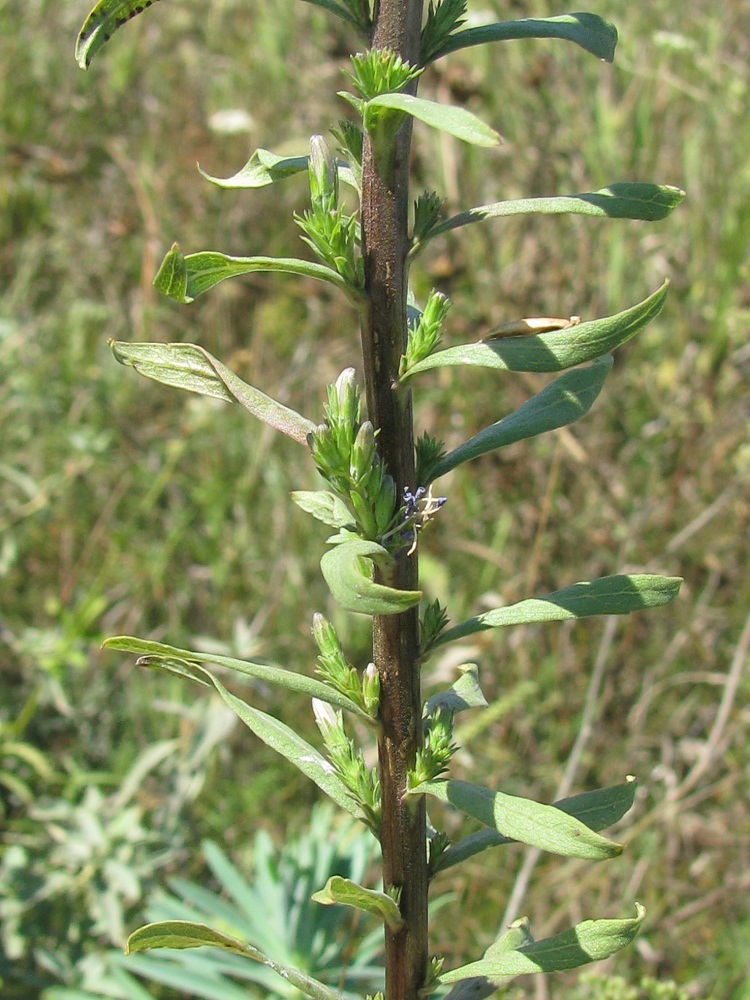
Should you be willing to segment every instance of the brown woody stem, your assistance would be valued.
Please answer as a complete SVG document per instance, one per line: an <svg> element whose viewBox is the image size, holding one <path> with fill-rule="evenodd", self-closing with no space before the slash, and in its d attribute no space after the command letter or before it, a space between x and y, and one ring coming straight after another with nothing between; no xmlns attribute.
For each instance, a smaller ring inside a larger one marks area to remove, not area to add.
<svg viewBox="0 0 750 1000"><path fill-rule="evenodd" d="M421 739L422 708L418 665L418 609L395 615L374 617L373 655L381 680L379 763L382 793L382 842L384 888L400 887L404 927L396 933L386 928L386 1000L416 1000L424 982L427 960L427 877L425 808L423 798L404 800L407 770L413 765ZM370 142L365 140L362 188L362 233L367 305L361 326L368 414L379 434L378 450L402 497L404 486L414 487L414 442L411 396L408 390L395 391L400 358L405 348L407 328L407 278L409 175L411 124L410 118L396 136L394 155L379 158L377 167ZM423 0L381 0L376 6L372 47L392 49L413 65L418 62ZM384 583L407 591L418 588L417 558L404 553L398 558L395 572Z"/></svg>

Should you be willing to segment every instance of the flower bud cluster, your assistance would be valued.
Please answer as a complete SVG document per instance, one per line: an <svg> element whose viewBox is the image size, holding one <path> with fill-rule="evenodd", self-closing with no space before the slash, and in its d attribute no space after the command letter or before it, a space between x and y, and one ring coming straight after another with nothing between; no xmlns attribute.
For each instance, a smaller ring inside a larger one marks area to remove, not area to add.
<svg viewBox="0 0 750 1000"><path fill-rule="evenodd" d="M325 411L326 421L307 437L313 457L321 474L354 514L361 537L372 540L378 540L392 529L396 513L396 493L394 481L386 472L376 449L376 433L370 421L361 421L361 400L353 369L347 369L342 372L334 386L328 388L328 401Z"/></svg>
<svg viewBox="0 0 750 1000"><path fill-rule="evenodd" d="M381 797L379 779L376 770L370 770L365 763L361 750L356 749L353 741L345 733L342 712L334 709L330 704L314 698L312 702L314 715L330 760L335 772L346 788L349 795L362 809L364 821L378 837L380 831L381 811Z"/></svg>
<svg viewBox="0 0 750 1000"><path fill-rule="evenodd" d="M396 93L404 89L409 82L415 79L423 72L422 68L413 67L395 52L386 48L371 49L364 53L358 53L351 57L353 72L347 74L364 102L387 93Z"/></svg>
<svg viewBox="0 0 750 1000"><path fill-rule="evenodd" d="M424 720L424 738L422 747L418 750L414 767L409 776L409 786L413 788L424 782L432 780L444 773L447 769L454 754L458 748L452 741L453 735L453 713L442 706L435 713Z"/></svg>
<svg viewBox="0 0 750 1000"><path fill-rule="evenodd" d="M445 455L444 442L435 439L426 432L415 442L416 476L416 481L420 483L432 483L435 468Z"/></svg>
<svg viewBox="0 0 750 1000"><path fill-rule="evenodd" d="M348 214L339 203L339 186L338 165L325 139L319 135L315 135L310 139L309 178L312 208L301 215L295 213L295 221L305 234L302 238L323 263L335 270L354 288L361 289L364 283L364 270L361 255L361 236L357 213Z"/></svg>
<svg viewBox="0 0 750 1000"><path fill-rule="evenodd" d="M416 364L433 353L439 343L442 325L451 305L450 299L442 293L432 290L419 320L409 327L406 352L401 358L399 376L402 377Z"/></svg>
<svg viewBox="0 0 750 1000"><path fill-rule="evenodd" d="M334 688L349 698L374 719L378 711L380 691L380 679L373 663L361 675L347 660L335 629L321 614L317 613L313 617L312 633L320 652L317 662L316 672Z"/></svg>
<svg viewBox="0 0 750 1000"><path fill-rule="evenodd" d="M420 620L420 656L425 656L431 649L437 639L448 623L448 617L446 609L442 607L439 601L435 600L426 606Z"/></svg>
<svg viewBox="0 0 750 1000"><path fill-rule="evenodd" d="M430 232L439 221L443 201L436 192L425 191L416 200L414 206L413 240L415 244L419 244Z"/></svg>

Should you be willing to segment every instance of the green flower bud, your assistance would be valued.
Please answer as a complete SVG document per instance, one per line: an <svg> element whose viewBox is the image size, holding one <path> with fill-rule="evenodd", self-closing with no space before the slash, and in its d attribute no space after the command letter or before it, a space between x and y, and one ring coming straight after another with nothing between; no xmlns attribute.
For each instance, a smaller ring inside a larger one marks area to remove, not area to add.
<svg viewBox="0 0 750 1000"><path fill-rule="evenodd" d="M313 135L310 140L309 179L312 205L314 210L335 211L338 205L339 187L338 168L334 157L325 139L320 135Z"/></svg>
<svg viewBox="0 0 750 1000"><path fill-rule="evenodd" d="M322 614L316 612L313 616L312 633L321 654L325 656L335 655L341 652L341 647L334 626L329 623Z"/></svg>
<svg viewBox="0 0 750 1000"><path fill-rule="evenodd" d="M378 533L382 536L390 530L396 511L396 489L394 479L386 473L382 479L379 492L375 502L374 510Z"/></svg>
<svg viewBox="0 0 750 1000"><path fill-rule="evenodd" d="M375 717L378 711L380 694L380 677L374 663L369 663L362 676L362 690L363 706L370 716Z"/></svg>
<svg viewBox="0 0 750 1000"><path fill-rule="evenodd" d="M350 464L350 470L353 481L361 481L371 469L376 456L374 427L368 419L362 423L357 433L352 450Z"/></svg>

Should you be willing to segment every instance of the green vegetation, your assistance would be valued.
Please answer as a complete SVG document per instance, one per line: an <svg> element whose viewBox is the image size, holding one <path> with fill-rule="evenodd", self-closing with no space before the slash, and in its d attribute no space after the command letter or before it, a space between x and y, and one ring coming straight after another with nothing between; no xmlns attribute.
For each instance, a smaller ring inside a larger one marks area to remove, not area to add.
<svg viewBox="0 0 750 1000"><path fill-rule="evenodd" d="M155 295L150 281L172 240L239 253L286 253L295 236L296 180L265 195L212 189L193 167L225 177L273 135L299 137L274 152L298 152L340 112L333 102L346 50L343 31L306 5L222 0L202 28L190 1L138 19L85 79L65 50L90 6L9 0L0 6L0 295L0 435L0 675L2 679L0 899L2 996L27 999L57 981L76 987L87 952L121 942L143 916L145 897L171 874L202 875L201 839L216 838L248 872L258 826L278 839L313 796L307 783L244 734L210 754L230 718L183 683L133 670L132 659L98 652L104 635L128 633L232 656L274 658L309 673L309 609L323 607L362 666L369 658L367 633L328 602L306 515L277 497L301 484L296 451L252 427L235 409L129 378L113 361L105 341L195 341L306 414L321 411L321 390L351 358L351 316L324 286L254 276L224 284L186 310ZM470 719L458 731L465 762L510 790L548 800L639 775L637 806L618 834L629 850L605 869L540 860L522 904L540 938L579 920L581 909L621 913L621 899L637 897L649 910L639 953L621 954L617 966L637 996L644 970L705 996L745 1000L750 923L744 831L748 827L747 696L750 449L748 445L750 136L745 121L750 85L743 14L734 6L614 3L606 11L621 31L616 65L566 58L545 41L455 53L425 76L421 95L461 102L501 129L506 144L490 156L423 129L416 135L415 170L423 184L448 192L451 211L512 197L598 189L613 178L658 180L688 189L689 199L665 226L563 218L511 218L446 234L423 252L421 299L434 284L463 306L448 318L449 343L462 343L516 316L607 315L643 298L668 275L673 285L665 312L630 345L597 404L597 419L477 460L482 474L453 472L450 533L437 522L423 538L420 560L430 596L445 598L449 580L454 621L622 567L684 575L683 596L665 612L610 623L474 635L472 649L487 696L502 708ZM495 417L499 390L511 409L540 386L534 376L496 382L445 368L420 397L420 419L451 447ZM439 946L458 965L487 934L486 894L502 899L527 877L514 848L509 869L441 875L437 890L455 889L469 904ZM294 713L255 681L254 703ZM192 748L192 767L180 770L165 744ZM514 666L510 677L492 670L501 655ZM551 996L566 995L562 978L547 985Z"/></svg>

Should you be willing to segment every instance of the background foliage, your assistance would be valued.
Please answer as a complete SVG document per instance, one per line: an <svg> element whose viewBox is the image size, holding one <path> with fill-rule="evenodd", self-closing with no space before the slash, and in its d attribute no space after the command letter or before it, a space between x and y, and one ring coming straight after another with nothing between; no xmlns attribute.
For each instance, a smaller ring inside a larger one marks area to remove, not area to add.
<svg viewBox="0 0 750 1000"><path fill-rule="evenodd" d="M198 341L246 378L259 371L269 393L309 414L322 411L322 389L352 357L353 318L323 286L260 276L227 283L187 310L155 296L150 281L171 240L241 253L288 254L304 180L255 194L220 191L202 181L194 162L218 177L235 173L255 146L304 153L309 135L333 122L346 48L338 26L306 4L215 0L205 21L195 0L166 5L137 19L86 78L75 66L71 46L89 3L0 2L0 441L0 661L1 971L8 997L30 997L58 980L76 986L85 953L120 941L168 874L203 875L202 838L216 839L247 872L258 826L278 840L302 826L313 792L291 770L243 733L212 750L232 722L176 679L133 672L131 662L97 651L104 635L124 633L312 669L309 607L320 607L366 663L366 635L329 604L302 512L278 498L301 483L293 449L221 404L168 391L127 374L112 361L106 339ZM629 850L604 870L550 858L530 874L523 906L540 936L638 897L650 918L635 949L616 958L618 974L673 976L689 994L745 1000L750 994L742 960L750 947L750 799L747 774L749 553L750 195L750 13L742 3L634 4L613 0L594 9L619 25L621 39L614 67L571 56L563 43L527 42L455 54L425 74L421 94L463 102L501 130L506 143L489 156L417 127L414 170L421 184L448 192L450 210L511 197L592 189L616 179L656 178L688 190L688 200L668 222L649 226L530 216L449 234L424 255L422 295L435 284L456 302L448 324L457 344L520 315L605 315L642 298L668 275L674 284L665 313L632 343L597 404L598 418L485 458L450 480L450 526L436 525L422 542L421 561L430 596L446 596L458 618L556 586L626 568L683 575L687 581L675 606L631 620L479 635L471 647L489 697L502 697L502 711L463 724L463 758L509 791L554 799L573 752L572 790L620 782L629 770L641 780L639 799L621 834ZM423 418L451 446L535 389L535 378L499 380L495 393L479 392L471 372L443 370L421 394ZM485 860L438 885L457 894L468 917L441 942L451 962L494 933L524 859L519 850L510 870L488 871ZM548 3L488 3L505 16L557 14ZM167 752L175 740L192 751L187 769ZM543 987L561 997L563 978Z"/></svg>

